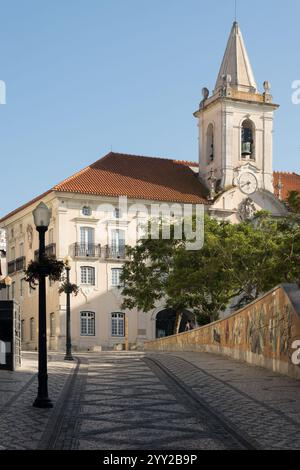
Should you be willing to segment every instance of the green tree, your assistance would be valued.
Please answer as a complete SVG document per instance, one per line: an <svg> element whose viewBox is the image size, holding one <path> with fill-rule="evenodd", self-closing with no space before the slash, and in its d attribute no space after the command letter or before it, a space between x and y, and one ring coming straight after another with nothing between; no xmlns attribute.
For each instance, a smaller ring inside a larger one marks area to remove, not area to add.
<svg viewBox="0 0 300 470"><path fill-rule="evenodd" d="M290 191L288 195L287 201L290 208L290 209L296 213L300 213L300 193L297 191Z"/></svg>
<svg viewBox="0 0 300 470"><path fill-rule="evenodd" d="M236 309L254 300L281 282L297 282L300 278L300 225L298 216L290 216L284 219L274 219L266 213L260 213L253 222L245 222L238 225L227 223L220 223L206 216L205 223L205 241L201 251L186 251L185 241L167 240L143 240L134 248L128 249L131 259L124 266L122 278L125 284L123 291L124 299L123 307L131 309L135 307L146 312L152 310L158 302L163 300L166 306L175 310L179 321L182 311L187 310L194 312L200 324L205 324L218 319L219 314L234 300Z"/></svg>

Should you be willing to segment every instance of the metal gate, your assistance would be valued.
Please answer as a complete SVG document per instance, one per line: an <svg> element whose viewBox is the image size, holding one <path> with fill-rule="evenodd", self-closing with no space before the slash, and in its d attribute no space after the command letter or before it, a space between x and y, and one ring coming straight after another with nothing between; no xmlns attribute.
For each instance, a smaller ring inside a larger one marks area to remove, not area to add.
<svg viewBox="0 0 300 470"><path fill-rule="evenodd" d="M1 301L0 304L0 369L13 370L21 366L21 318L19 305L13 301Z"/></svg>

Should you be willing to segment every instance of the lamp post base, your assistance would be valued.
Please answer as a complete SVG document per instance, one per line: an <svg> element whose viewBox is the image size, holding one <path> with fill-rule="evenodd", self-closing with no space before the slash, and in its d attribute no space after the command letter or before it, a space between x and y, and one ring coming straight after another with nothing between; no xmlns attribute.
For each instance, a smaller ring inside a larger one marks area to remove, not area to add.
<svg viewBox="0 0 300 470"><path fill-rule="evenodd" d="M33 404L33 407L38 408L42 408L49 409L53 408L53 404L49 398L41 398L37 397Z"/></svg>
<svg viewBox="0 0 300 470"><path fill-rule="evenodd" d="M70 354L66 354L64 358L65 361L74 361L74 359L72 355Z"/></svg>

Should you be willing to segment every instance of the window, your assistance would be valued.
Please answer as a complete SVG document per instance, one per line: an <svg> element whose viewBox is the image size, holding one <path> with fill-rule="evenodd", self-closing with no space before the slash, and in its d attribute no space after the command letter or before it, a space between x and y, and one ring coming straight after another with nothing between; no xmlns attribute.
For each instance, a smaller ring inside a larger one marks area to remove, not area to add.
<svg viewBox="0 0 300 470"><path fill-rule="evenodd" d="M11 295L13 301L15 298L15 289L16 283L14 282L12 282L11 287Z"/></svg>
<svg viewBox="0 0 300 470"><path fill-rule="evenodd" d="M206 135L207 143L207 158L208 164L214 161L214 127L212 123L210 124L209 125L207 131L207 137Z"/></svg>
<svg viewBox="0 0 300 470"><path fill-rule="evenodd" d="M241 150L241 154L243 159L247 159L254 160L255 158L255 152L254 143L255 131L254 124L248 119L243 122L242 126L241 137L241 143L242 147Z"/></svg>
<svg viewBox="0 0 300 470"><path fill-rule="evenodd" d="M89 267L83 266L85 267L81 267L81 284L95 285L95 268L91 267Z"/></svg>
<svg viewBox="0 0 300 470"><path fill-rule="evenodd" d="M125 314L121 313L113 313L111 316L111 320L112 336L119 337L124 337L125 333Z"/></svg>
<svg viewBox="0 0 300 470"><path fill-rule="evenodd" d="M116 208L115 207L114 212L113 214L115 219L120 219L121 217L121 213L120 208Z"/></svg>
<svg viewBox="0 0 300 470"><path fill-rule="evenodd" d="M95 254L95 247L94 245L95 231L93 228L89 227L81 227L80 230L80 252L81 256L87 256L87 257L96 255Z"/></svg>
<svg viewBox="0 0 300 470"><path fill-rule="evenodd" d="M21 323L21 340L24 341L25 337L25 320L22 320Z"/></svg>
<svg viewBox="0 0 300 470"><path fill-rule="evenodd" d="M50 337L55 337L56 333L56 328L55 315L56 314L52 313L50 315Z"/></svg>
<svg viewBox="0 0 300 470"><path fill-rule="evenodd" d="M115 287L121 287L122 285L121 280L120 282L120 277L122 273L122 269L120 268L112 268L111 273L112 271L112 286Z"/></svg>
<svg viewBox="0 0 300 470"><path fill-rule="evenodd" d="M34 318L31 318L30 321L30 341L34 341L35 337L35 323Z"/></svg>
<svg viewBox="0 0 300 470"><path fill-rule="evenodd" d="M22 257L24 257L24 243L22 243L24 242L20 243L19 248L19 255L20 259Z"/></svg>
<svg viewBox="0 0 300 470"><path fill-rule="evenodd" d="M15 260L15 247L11 247L10 254L10 260L13 261Z"/></svg>
<svg viewBox="0 0 300 470"><path fill-rule="evenodd" d="M125 258L125 250L126 252L125 243L125 231L123 230L115 229L111 231L111 255L116 258Z"/></svg>
<svg viewBox="0 0 300 470"><path fill-rule="evenodd" d="M52 229L50 229L48 233L48 235L49 245L53 244L54 236L54 230Z"/></svg>
<svg viewBox="0 0 300 470"><path fill-rule="evenodd" d="M81 312L80 317L80 332L81 336L95 336L95 313L93 312Z"/></svg>
<svg viewBox="0 0 300 470"><path fill-rule="evenodd" d="M88 206L84 206L82 209L82 214L85 216L90 216L92 215L92 211L90 207Z"/></svg>
<svg viewBox="0 0 300 470"><path fill-rule="evenodd" d="M24 288L25 284L25 280L24 278L20 280L20 297L23 297L24 295Z"/></svg>

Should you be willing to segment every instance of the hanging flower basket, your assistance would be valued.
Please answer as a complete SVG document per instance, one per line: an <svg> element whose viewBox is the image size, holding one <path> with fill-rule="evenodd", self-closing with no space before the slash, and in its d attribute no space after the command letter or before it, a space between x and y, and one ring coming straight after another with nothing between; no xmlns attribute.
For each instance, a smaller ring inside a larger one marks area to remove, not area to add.
<svg viewBox="0 0 300 470"><path fill-rule="evenodd" d="M42 262L36 261L31 261L28 265L27 269L24 271L25 275L25 279L30 285L31 289L35 290L40 280L42 274L48 277L50 281L55 282L61 281L62 275L64 271L65 267L63 261L59 261L54 257L45 255L42 260Z"/></svg>
<svg viewBox="0 0 300 470"><path fill-rule="evenodd" d="M69 283L65 280L61 285L59 289L59 294L64 294L62 293L74 295L75 297L77 296L79 292L79 288L76 284L70 283Z"/></svg>

